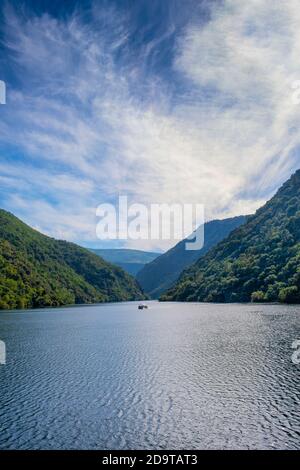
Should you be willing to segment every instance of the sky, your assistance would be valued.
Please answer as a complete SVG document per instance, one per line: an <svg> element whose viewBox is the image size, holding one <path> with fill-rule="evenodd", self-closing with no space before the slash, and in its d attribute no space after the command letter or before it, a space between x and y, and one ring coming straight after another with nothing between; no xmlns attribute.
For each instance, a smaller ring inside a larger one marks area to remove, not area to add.
<svg viewBox="0 0 300 470"><path fill-rule="evenodd" d="M102 0L62 1L54 0L10 1L0 0L0 80L5 81L7 89L6 104L0 106L0 207L12 212L33 227L48 235L92 247L124 247L157 250L167 249L175 241L137 240L103 242L96 238L96 207L103 203L115 203L120 195L126 195L131 203L204 204L206 220L252 213L274 194L280 185L298 168L300 137L300 104L295 103L293 86L300 77L300 12L298 0L163 0Z"/></svg>

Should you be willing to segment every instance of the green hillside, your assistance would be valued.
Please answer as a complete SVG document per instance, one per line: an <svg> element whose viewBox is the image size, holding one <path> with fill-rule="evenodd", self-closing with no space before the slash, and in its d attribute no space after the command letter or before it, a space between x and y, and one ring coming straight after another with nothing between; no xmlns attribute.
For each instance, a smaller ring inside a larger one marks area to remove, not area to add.
<svg viewBox="0 0 300 470"><path fill-rule="evenodd" d="M222 302L247 302L251 301L296 303L300 303L300 169L282 187L274 197L253 215L249 217L247 223L237 229L190 268L184 272L177 284L163 296L163 300Z"/></svg>
<svg viewBox="0 0 300 470"><path fill-rule="evenodd" d="M204 225L204 246L199 250L185 250L186 239L181 241L165 253L158 257L153 261L145 266L137 275L137 279L143 290L153 298L157 298L174 284L179 277L183 270L191 265L202 256L206 254L208 250L226 237L233 230L245 222L246 216L240 216L221 220L215 220L208 222Z"/></svg>
<svg viewBox="0 0 300 470"><path fill-rule="evenodd" d="M120 268L110 264L87 250L72 243L56 240L41 234L34 230L6 211L0 209L0 309L24 308L54 306L78 303L90 303L139 299L143 296L135 280Z"/></svg>

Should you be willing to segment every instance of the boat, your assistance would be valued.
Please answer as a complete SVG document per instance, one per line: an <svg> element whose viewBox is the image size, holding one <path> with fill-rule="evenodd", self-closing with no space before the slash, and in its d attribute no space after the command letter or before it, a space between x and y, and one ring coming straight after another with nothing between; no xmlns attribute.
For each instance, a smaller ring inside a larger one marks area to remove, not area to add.
<svg viewBox="0 0 300 470"><path fill-rule="evenodd" d="M140 304L138 307L138 309L143 310L144 309L148 309L148 306L144 304Z"/></svg>

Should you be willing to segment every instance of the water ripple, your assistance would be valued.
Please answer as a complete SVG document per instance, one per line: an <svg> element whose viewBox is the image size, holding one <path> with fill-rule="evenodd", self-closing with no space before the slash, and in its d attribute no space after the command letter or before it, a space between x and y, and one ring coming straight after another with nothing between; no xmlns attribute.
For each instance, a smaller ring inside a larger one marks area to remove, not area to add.
<svg viewBox="0 0 300 470"><path fill-rule="evenodd" d="M0 366L0 449L6 449L272 449L300 449L299 384L300 368L291 362L291 343L299 337L300 307L276 306L226 305L159 303L153 302L147 312L139 312L135 303L82 307L52 310L2 313L0 317L0 338L6 341L8 361L6 366Z"/></svg>

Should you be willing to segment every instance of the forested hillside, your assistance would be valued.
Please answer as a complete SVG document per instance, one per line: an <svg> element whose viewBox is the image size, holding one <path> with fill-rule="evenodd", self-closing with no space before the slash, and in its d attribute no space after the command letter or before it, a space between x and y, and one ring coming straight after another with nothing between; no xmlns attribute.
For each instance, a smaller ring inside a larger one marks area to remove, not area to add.
<svg viewBox="0 0 300 470"><path fill-rule="evenodd" d="M281 188L274 197L253 215L249 217L247 223L237 229L190 268L184 272L177 284L163 296L164 300L223 302L271 302L300 303L300 169Z"/></svg>
<svg viewBox="0 0 300 470"><path fill-rule="evenodd" d="M221 220L215 220L205 223L204 228L204 246L199 250L186 250L185 245L187 240L182 240L172 248L158 257L153 261L145 266L137 275L137 279L144 291L154 298L158 298L162 293L172 286L179 277L183 270L191 265L197 260L208 252L208 250L226 237L233 230L245 222L246 216L240 216Z"/></svg>
<svg viewBox="0 0 300 470"><path fill-rule="evenodd" d="M110 264L87 250L69 242L56 240L46 236L34 230L6 211L0 209L0 309L54 306L77 303L89 303L110 301L133 300L143 297L140 289L134 279L120 268Z"/></svg>

